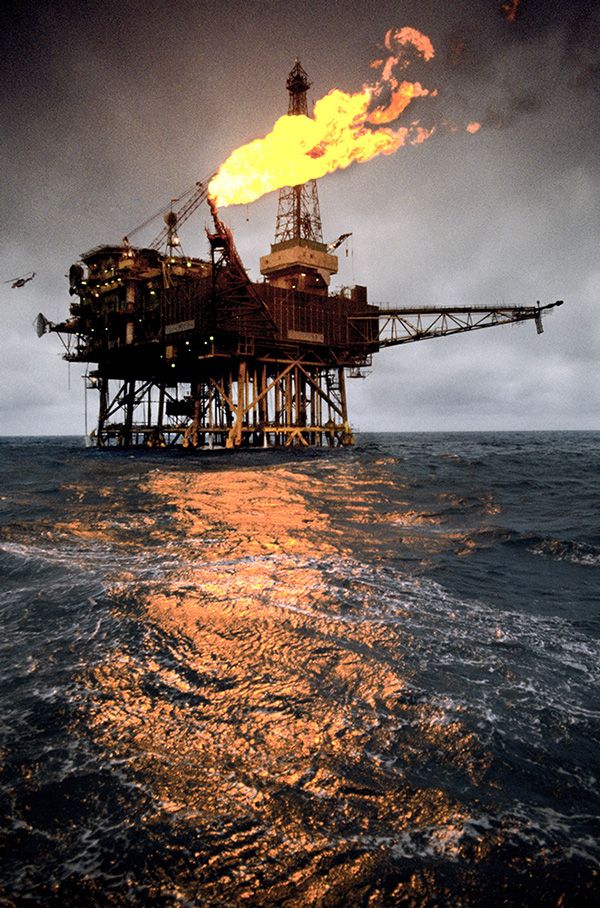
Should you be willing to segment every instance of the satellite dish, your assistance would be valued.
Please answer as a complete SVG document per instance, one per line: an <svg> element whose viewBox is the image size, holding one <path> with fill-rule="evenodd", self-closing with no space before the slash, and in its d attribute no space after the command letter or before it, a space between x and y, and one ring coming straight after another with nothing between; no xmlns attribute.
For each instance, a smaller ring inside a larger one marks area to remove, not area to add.
<svg viewBox="0 0 600 908"><path fill-rule="evenodd" d="M51 324L42 313L39 313L35 319L33 323L38 338L47 332L49 325Z"/></svg>
<svg viewBox="0 0 600 908"><path fill-rule="evenodd" d="M83 280L84 274L84 270L82 266L78 263L77 263L70 266L69 273L68 277L69 277L70 286L72 287L78 285Z"/></svg>

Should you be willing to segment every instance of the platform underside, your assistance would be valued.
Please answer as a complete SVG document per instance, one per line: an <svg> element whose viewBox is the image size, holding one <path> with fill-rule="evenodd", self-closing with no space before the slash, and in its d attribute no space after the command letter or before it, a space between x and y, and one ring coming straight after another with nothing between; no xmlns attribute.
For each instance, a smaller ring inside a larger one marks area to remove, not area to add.
<svg viewBox="0 0 600 908"><path fill-rule="evenodd" d="M143 447L164 447L177 445L199 449L220 447L230 449L243 447L336 446L353 444L354 440L348 421L344 369L315 366L298 361L278 363L241 359L217 377L203 377L199 381L168 383L154 380L114 379L97 374L89 384L100 391L99 424L91 436L98 446Z"/></svg>

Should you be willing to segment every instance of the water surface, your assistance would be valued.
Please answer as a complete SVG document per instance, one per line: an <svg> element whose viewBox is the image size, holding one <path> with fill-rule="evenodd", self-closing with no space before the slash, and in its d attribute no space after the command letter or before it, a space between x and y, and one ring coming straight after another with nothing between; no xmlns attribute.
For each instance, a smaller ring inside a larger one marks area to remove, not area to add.
<svg viewBox="0 0 600 908"><path fill-rule="evenodd" d="M600 593L600 432L361 435L354 450L192 455L84 450L76 439L0 439L0 802L2 838L0 897L10 904L339 906L352 905L597 905L600 892Z"/></svg>

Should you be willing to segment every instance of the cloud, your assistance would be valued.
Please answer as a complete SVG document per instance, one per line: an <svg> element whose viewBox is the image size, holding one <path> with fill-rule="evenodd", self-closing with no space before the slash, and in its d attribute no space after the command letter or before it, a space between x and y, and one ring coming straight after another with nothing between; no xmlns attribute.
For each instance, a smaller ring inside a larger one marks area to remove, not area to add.
<svg viewBox="0 0 600 908"><path fill-rule="evenodd" d="M99 243L115 241L226 158L233 148L267 130L286 107L285 78L298 52L319 97L333 87L355 91L373 76L368 64L387 29L410 25L431 36L436 51L427 79L441 90L426 108L451 122L483 121L484 127L473 136L439 131L424 145L332 175L318 183L325 238L352 231L352 256L341 258L337 284L366 283L371 301L397 304L520 303L566 299L539 338L531 325L421 343L380 354L367 381L350 383L351 419L374 428L597 426L600 399L595 367L600 334L597 240L600 230L598 6L593 4L524 0L514 24L506 22L495 5L466 0L442 6L432 0L407 0L403 7L383 1L374 12L353 0L340 5L293 4L288 17L277 4L231 4L223 17L221 4L178 2L174 5L107 0L106 4L15 4L1 39L4 78L1 207L4 217L1 246L3 279L35 269L37 279L19 292L0 284L0 322L10 353L0 360L3 411L0 431L81 431L83 400L79 366L71 369L71 393L57 337L35 338L31 323L38 311L57 321L68 312L67 270L83 251ZM256 278L259 259L273 239L277 197L274 193L251 206L227 209L242 256ZM203 227L209 216L201 211L183 234L185 252L206 255Z"/></svg>

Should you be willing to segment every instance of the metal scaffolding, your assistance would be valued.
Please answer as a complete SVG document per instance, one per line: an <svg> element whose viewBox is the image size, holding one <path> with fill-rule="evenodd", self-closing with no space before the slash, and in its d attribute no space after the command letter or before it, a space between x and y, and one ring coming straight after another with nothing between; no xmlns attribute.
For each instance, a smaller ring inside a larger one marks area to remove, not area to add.
<svg viewBox="0 0 600 908"><path fill-rule="evenodd" d="M162 383L132 379L120 382L97 374L92 384L100 393L99 421L93 437L98 446L129 447L133 446L162 447L180 444L184 447L233 449L238 447L345 446L354 442L348 419L344 368L326 368L303 362L301 358L283 362L240 359L217 377L169 386Z"/></svg>

